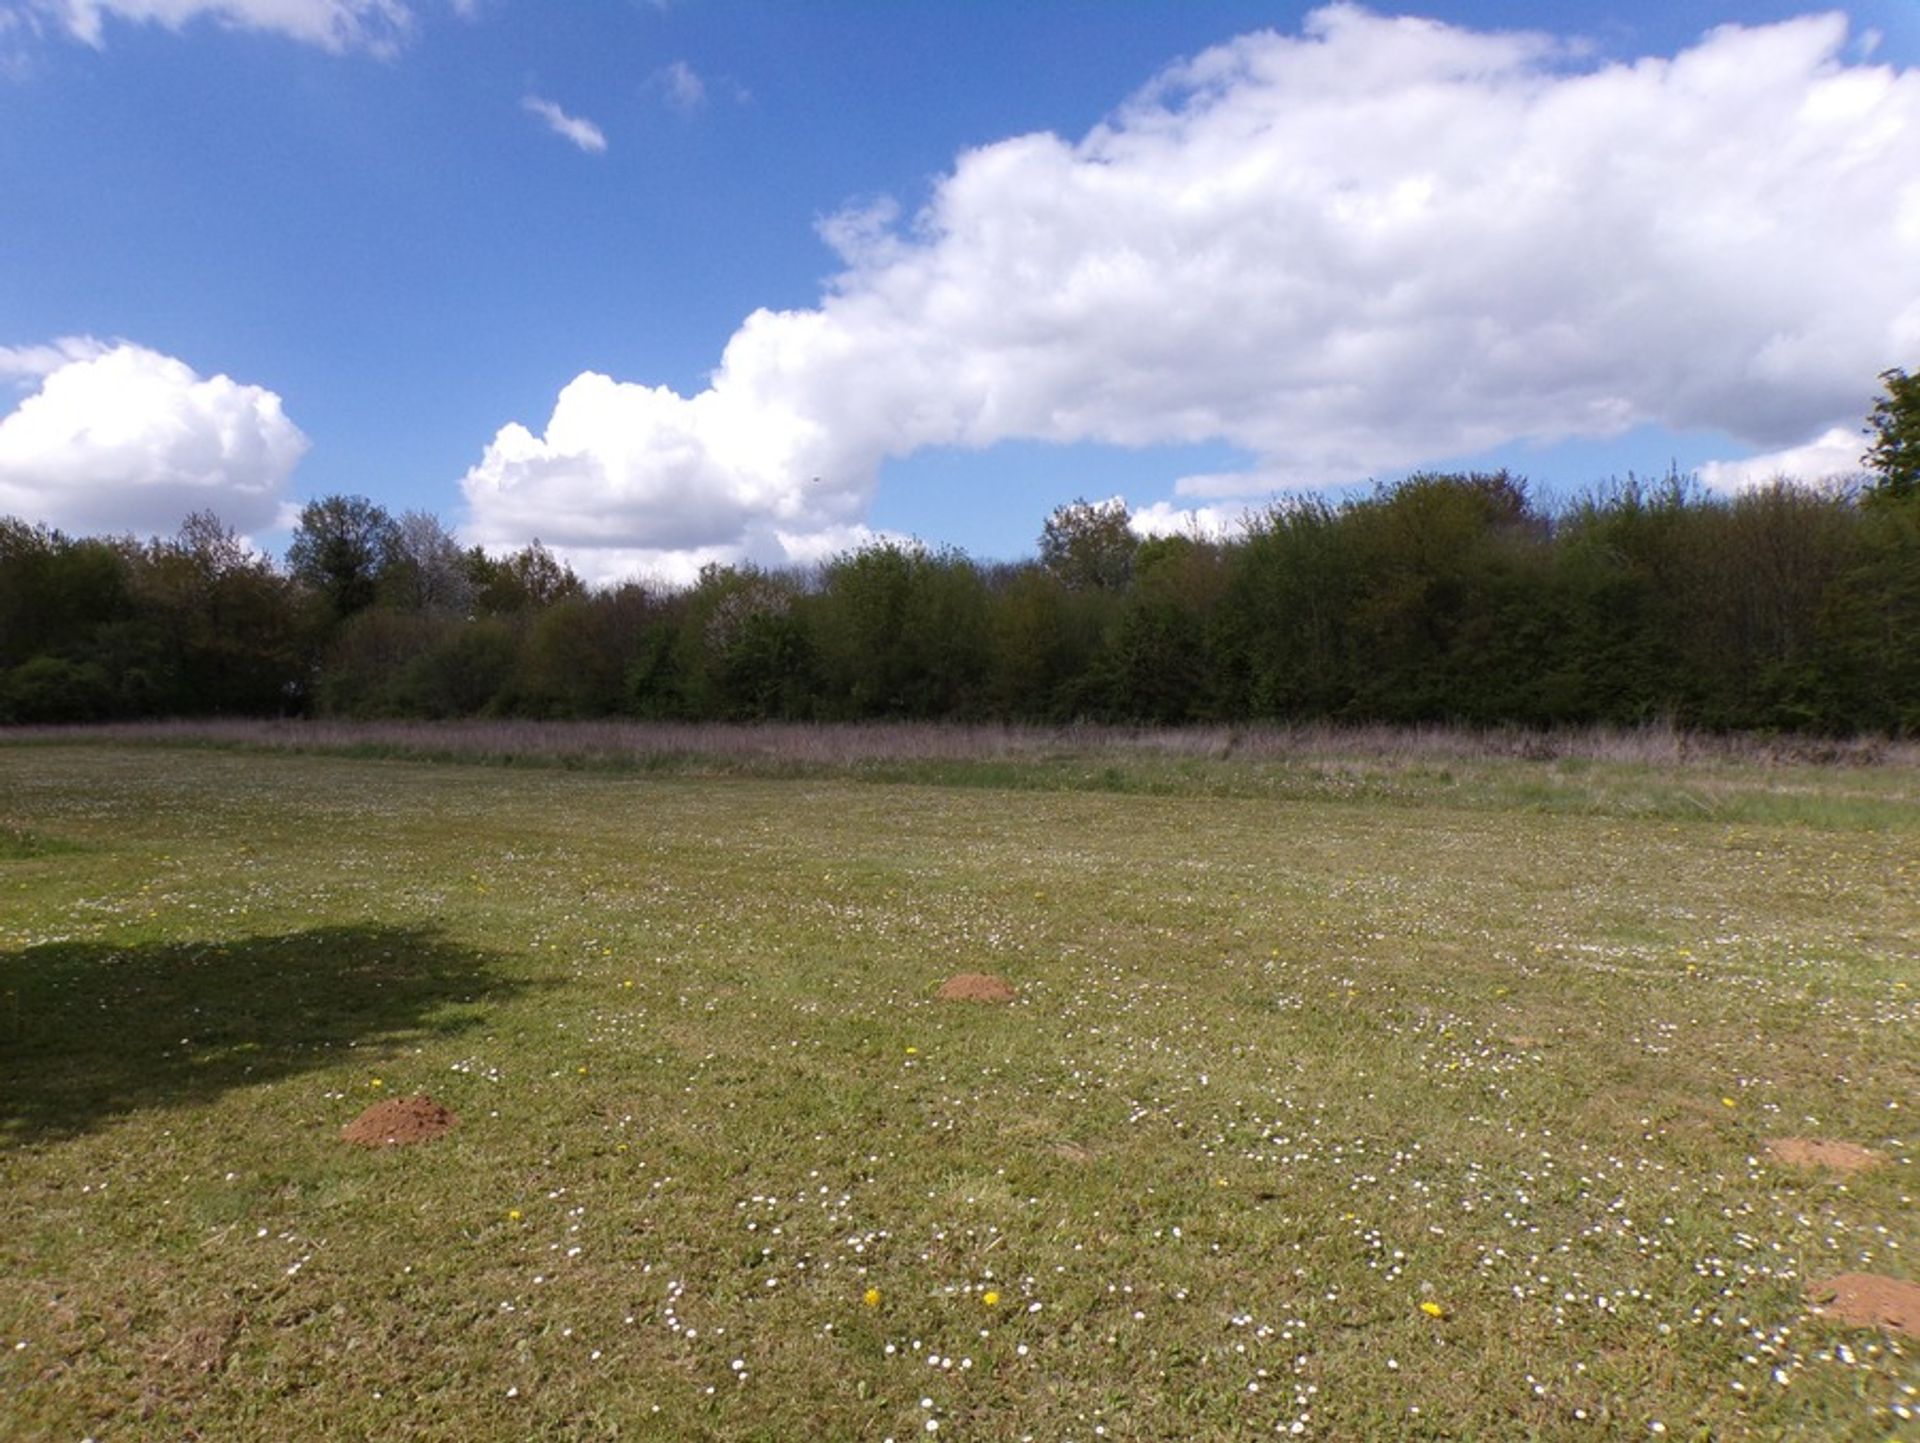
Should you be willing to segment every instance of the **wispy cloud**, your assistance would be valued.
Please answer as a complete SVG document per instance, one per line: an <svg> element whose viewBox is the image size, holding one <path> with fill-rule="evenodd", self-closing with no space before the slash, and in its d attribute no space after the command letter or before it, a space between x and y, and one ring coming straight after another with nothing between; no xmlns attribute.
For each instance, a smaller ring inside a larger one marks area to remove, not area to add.
<svg viewBox="0 0 1920 1443"><path fill-rule="evenodd" d="M607 140L599 126L587 119L569 115L555 102L529 94L522 101L523 109L542 120L554 133L564 138L585 152L596 154L606 152Z"/></svg>
<svg viewBox="0 0 1920 1443"><path fill-rule="evenodd" d="M109 18L129 24L152 23L177 31L201 20L229 28L275 33L337 53L359 49L390 57L415 30L416 18L407 0L24 0L19 4L0 7L0 33L9 28L8 16L43 14L80 42L100 48Z"/></svg>
<svg viewBox="0 0 1920 1443"><path fill-rule="evenodd" d="M691 114L704 106L707 100L707 84L684 59L677 59L653 73L653 82L658 88L665 103L669 108L683 115Z"/></svg>
<svg viewBox="0 0 1920 1443"><path fill-rule="evenodd" d="M70 363L95 359L112 348L91 337L63 337L49 343L25 346L0 346L0 378L22 382L37 382Z"/></svg>

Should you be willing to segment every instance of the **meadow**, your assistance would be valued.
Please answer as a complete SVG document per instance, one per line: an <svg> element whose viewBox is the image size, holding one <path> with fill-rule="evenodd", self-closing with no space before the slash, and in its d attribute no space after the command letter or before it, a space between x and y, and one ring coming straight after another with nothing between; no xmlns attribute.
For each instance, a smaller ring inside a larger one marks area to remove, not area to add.
<svg viewBox="0 0 1920 1443"><path fill-rule="evenodd" d="M1920 766L1910 752L1466 745L1442 739L1072 737L959 745L883 732L774 751L707 731L652 750L429 732L19 734L0 747L0 1437L35 1439L1252 1439L1881 1439L1920 1431L1920 1339L1812 1311L1809 1285L1848 1272L1920 1282ZM341 1130L372 1104L426 1093L458 1115L450 1133L412 1146L352 1147ZM1877 1155L1864 1171L1789 1164L1767 1150L1779 1138L1844 1140ZM938 999L944 979L995 973L1019 992L1003 1007Z"/></svg>

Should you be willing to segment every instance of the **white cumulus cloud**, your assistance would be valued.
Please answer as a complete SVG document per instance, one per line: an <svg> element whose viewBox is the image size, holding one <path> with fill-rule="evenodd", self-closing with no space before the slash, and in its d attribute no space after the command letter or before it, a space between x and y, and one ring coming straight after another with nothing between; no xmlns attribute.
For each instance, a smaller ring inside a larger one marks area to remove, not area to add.
<svg viewBox="0 0 1920 1443"><path fill-rule="evenodd" d="M1697 475L1703 484L1715 490L1732 491L1765 485L1782 478L1812 482L1854 477L1865 473L1862 457L1869 443L1858 426L1836 426L1808 443L1759 454L1741 460L1708 462L1698 468Z"/></svg>
<svg viewBox="0 0 1920 1443"><path fill-rule="evenodd" d="M1250 510L1245 506L1219 506L1181 507L1165 500L1133 509L1130 515L1130 529L1143 538L1183 536L1216 541L1238 536L1245 530Z"/></svg>
<svg viewBox="0 0 1920 1443"><path fill-rule="evenodd" d="M194 510L212 510L242 533L275 524L292 470L308 446L307 438L285 415L277 394L218 375L204 379L184 362L138 345L69 339L44 346L0 349L0 375L37 383L11 411L0 416L0 514L46 523L80 534L169 534Z"/></svg>
<svg viewBox="0 0 1920 1443"><path fill-rule="evenodd" d="M606 152L607 141L600 127L590 120L569 115L556 102L529 94L522 101L523 109L542 120L550 130L586 152L596 154Z"/></svg>
<svg viewBox="0 0 1920 1443"><path fill-rule="evenodd" d="M1641 425L1722 430L1746 446L1783 449L1863 414L1880 371L1920 356L1920 72L1851 61L1844 16L1714 30L1677 56L1600 63L1578 45L1535 34L1485 33L1338 4L1312 12L1299 34L1248 34L1168 69L1081 139L1028 134L963 152L916 215L870 202L821 226L845 266L815 308L750 315L697 395L586 374L565 387L543 432L506 426L464 480L475 535L490 544L518 544L533 530L570 554L614 547L779 559L810 537L861 524L883 462L928 446L985 447L1012 438L1132 445L1227 441L1253 456L1248 473L1188 478L1182 494L1216 499L1350 480L1511 442L1611 436Z"/></svg>
<svg viewBox="0 0 1920 1443"><path fill-rule="evenodd" d="M38 12L85 44L102 46L108 19L132 23L154 23L175 31L203 19L226 27L275 33L334 52L360 49L390 55L410 35L416 22L412 9L402 0L24 0L27 13Z"/></svg>

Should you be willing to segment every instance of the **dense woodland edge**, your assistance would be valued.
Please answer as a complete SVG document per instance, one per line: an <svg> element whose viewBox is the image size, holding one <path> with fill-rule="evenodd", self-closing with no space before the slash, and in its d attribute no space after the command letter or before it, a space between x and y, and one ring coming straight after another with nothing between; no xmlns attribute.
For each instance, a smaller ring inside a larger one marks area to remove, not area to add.
<svg viewBox="0 0 1920 1443"><path fill-rule="evenodd" d="M1420 474L1353 500L1294 498L1253 516L1236 537L1138 537L1120 503L1073 502L1046 518L1034 559L999 565L909 543L872 544L805 571L712 565L690 587L588 586L538 542L502 558L461 547L431 514L392 515L364 497L330 496L305 507L283 566L248 549L212 515L195 514L171 540L73 536L16 519L0 520L0 723L37 724L168 717L613 718L696 721L1369 722L1538 727L1664 723L1713 731L1920 735L1920 380L1894 370L1869 422L1868 470L1856 485L1776 483L1724 497L1679 478L1615 483L1548 510L1510 473Z"/></svg>

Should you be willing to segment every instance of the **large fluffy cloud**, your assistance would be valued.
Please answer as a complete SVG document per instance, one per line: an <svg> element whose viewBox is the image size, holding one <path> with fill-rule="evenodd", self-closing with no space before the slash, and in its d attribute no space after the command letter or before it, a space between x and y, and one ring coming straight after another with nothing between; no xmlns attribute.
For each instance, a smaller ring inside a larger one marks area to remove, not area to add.
<svg viewBox="0 0 1920 1443"><path fill-rule="evenodd" d="M1864 473L1863 454L1869 442L1858 425L1833 427L1807 443L1732 461L1711 461L1698 468L1701 483L1716 490L1738 490L1765 485L1779 478L1816 482L1857 477Z"/></svg>
<svg viewBox="0 0 1920 1443"><path fill-rule="evenodd" d="M1920 73L1849 61L1843 16L1716 30L1676 57L1601 64L1549 36L1482 33L1335 4L1312 13L1299 35L1250 34L1168 70L1078 142L1036 133L965 152L907 223L886 204L840 215L821 228L846 265L816 308L749 316L697 396L585 374L565 387L543 432L504 427L463 481L478 539L509 545L535 531L578 556L598 549L796 556L796 542L859 525L883 461L932 445L988 446L1006 438L1122 443L1230 441L1257 458L1249 473L1187 478L1184 495L1223 498L1352 479L1517 440L1610 436L1644 424L1723 430L1748 446L1785 448L1861 414L1879 372L1920 352Z"/></svg>
<svg viewBox="0 0 1920 1443"><path fill-rule="evenodd" d="M289 474L309 444L273 392L219 375L204 379L183 362L135 344L68 340L50 345L0 350L0 377L35 387L0 422L0 513L48 523L79 533L170 533L193 510L213 510L229 525L243 532L272 526L282 504Z"/></svg>
<svg viewBox="0 0 1920 1443"><path fill-rule="evenodd" d="M414 14L405 0L20 0L24 7L14 13L44 15L80 41L97 46L103 43L106 20L155 23L176 30L202 18L233 28L273 32L336 52L359 48L387 54L406 38L414 23Z"/></svg>

